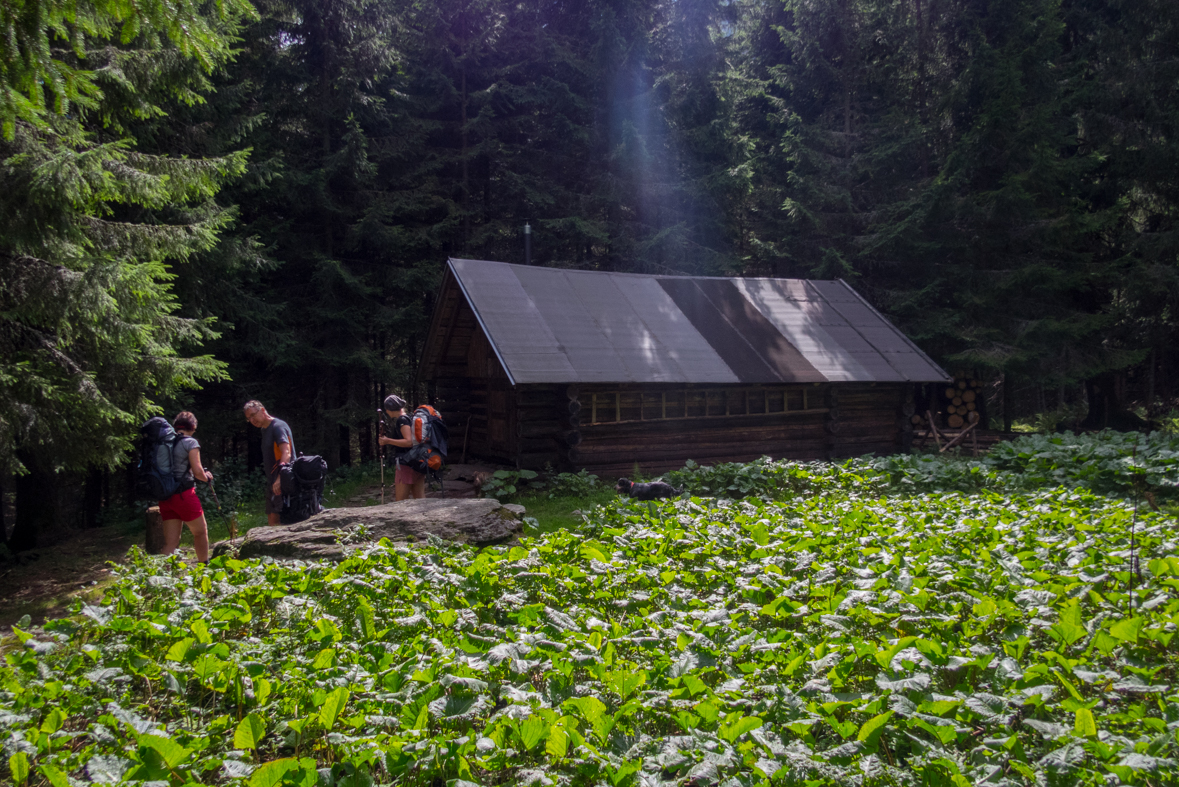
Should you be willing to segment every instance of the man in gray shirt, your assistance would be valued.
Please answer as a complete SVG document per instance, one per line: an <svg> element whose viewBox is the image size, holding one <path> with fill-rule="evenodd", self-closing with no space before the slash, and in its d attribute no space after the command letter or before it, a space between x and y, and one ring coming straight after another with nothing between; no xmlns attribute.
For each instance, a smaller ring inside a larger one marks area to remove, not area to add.
<svg viewBox="0 0 1179 787"><path fill-rule="evenodd" d="M278 470L281 464L291 462L295 455L293 445L293 436L287 423L270 415L262 403L256 400L251 400L242 407L248 423L262 429L262 448L263 468L270 483L266 501L266 512L269 526L281 524L279 516L282 509L282 500Z"/></svg>

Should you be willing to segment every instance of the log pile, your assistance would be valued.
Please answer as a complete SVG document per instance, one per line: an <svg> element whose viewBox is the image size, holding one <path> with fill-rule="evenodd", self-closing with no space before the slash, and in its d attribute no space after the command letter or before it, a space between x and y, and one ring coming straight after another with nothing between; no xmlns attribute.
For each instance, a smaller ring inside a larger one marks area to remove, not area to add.
<svg viewBox="0 0 1179 787"><path fill-rule="evenodd" d="M974 375L958 375L952 383L936 387L931 402L933 414L938 418L938 426L958 430L976 423L985 426L985 393L984 382ZM916 413L910 417L914 426L925 426L925 416L921 413Z"/></svg>

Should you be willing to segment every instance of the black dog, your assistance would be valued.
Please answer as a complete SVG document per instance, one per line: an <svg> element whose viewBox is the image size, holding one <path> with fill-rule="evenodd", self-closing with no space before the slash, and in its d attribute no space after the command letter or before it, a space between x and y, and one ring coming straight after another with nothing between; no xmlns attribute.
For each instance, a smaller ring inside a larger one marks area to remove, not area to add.
<svg viewBox="0 0 1179 787"><path fill-rule="evenodd" d="M621 477L616 484L616 490L621 493L627 494L633 499L645 501L650 501L658 499L675 497L680 495L681 491L662 481L657 481L646 483L636 483Z"/></svg>

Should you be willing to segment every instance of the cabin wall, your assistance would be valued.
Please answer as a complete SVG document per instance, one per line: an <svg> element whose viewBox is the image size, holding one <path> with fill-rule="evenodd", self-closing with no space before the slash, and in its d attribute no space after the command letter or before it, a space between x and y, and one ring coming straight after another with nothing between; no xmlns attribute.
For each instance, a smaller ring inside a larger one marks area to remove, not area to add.
<svg viewBox="0 0 1179 787"><path fill-rule="evenodd" d="M516 394L484 334L471 318L471 328L457 333L445 349L454 351L444 353L445 363L439 363L434 384L434 404L450 428L450 455L448 459L451 464L474 458L515 465L520 446L516 426ZM456 350L466 350L461 355Z"/></svg>
<svg viewBox="0 0 1179 787"><path fill-rule="evenodd" d="M907 448L902 424L905 401L912 394L901 384L827 384L800 386L581 386L576 392L580 410L580 424L572 446L564 451L565 465L607 476L631 474L636 461L645 475L680 468L688 458L703 464L750 461L765 455L780 459L836 459L872 453L893 453ZM558 400L574 401L558 394Z"/></svg>

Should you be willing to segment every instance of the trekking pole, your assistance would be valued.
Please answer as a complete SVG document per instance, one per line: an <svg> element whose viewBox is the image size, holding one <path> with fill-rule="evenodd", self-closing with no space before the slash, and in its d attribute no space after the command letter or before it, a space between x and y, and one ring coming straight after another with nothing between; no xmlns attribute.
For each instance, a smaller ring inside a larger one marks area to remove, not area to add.
<svg viewBox="0 0 1179 787"><path fill-rule="evenodd" d="M384 470L385 446L380 444L380 437L383 436L384 428L384 414L382 410L378 410L379 421L378 424L378 448L380 460L381 492L381 504L384 504L385 487Z"/></svg>
<svg viewBox="0 0 1179 787"><path fill-rule="evenodd" d="M227 523L231 540L237 538L236 516L228 517L223 512L217 495L214 488L212 478L207 482L210 493L213 498L219 513Z"/></svg>

